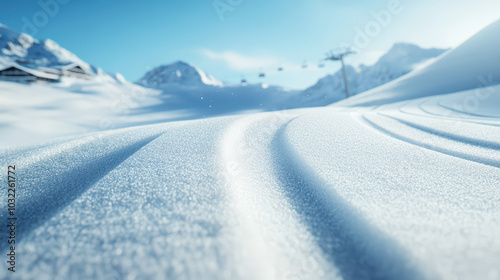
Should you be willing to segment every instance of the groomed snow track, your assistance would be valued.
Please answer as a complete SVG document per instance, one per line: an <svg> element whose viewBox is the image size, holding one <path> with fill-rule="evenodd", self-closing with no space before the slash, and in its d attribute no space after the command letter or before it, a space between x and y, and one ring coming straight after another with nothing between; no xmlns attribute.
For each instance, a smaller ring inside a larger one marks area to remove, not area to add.
<svg viewBox="0 0 500 280"><path fill-rule="evenodd" d="M500 259L500 223L499 122L498 117L461 114L459 119L436 100L429 102L415 101L377 108L370 111L320 108L180 122L125 129L63 140L34 147L4 150L0 159L3 165L16 164L18 180L17 207L19 272L12 277L5 269L0 271L2 279L190 279L478 279L497 279L496 260ZM6 200L1 200L1 208L6 209ZM0 247L6 253L6 244Z"/></svg>

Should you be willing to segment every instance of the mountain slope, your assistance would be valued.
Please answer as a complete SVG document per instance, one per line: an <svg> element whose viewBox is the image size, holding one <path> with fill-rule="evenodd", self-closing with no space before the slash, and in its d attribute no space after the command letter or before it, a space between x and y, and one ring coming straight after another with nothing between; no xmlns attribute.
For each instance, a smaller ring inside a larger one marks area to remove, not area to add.
<svg viewBox="0 0 500 280"><path fill-rule="evenodd" d="M38 40L27 34L14 32L14 31L5 26L0 24L0 66L15 63L30 66L41 67L39 66L49 67L59 65L64 65L72 63L76 63L87 70L91 70L93 73L92 67L72 53L58 45L57 43L49 39L43 40Z"/></svg>
<svg viewBox="0 0 500 280"><path fill-rule="evenodd" d="M396 80L377 88L371 90L359 95L337 103L338 106L370 106L434 95L449 93L494 85L500 83L500 69L499 65L500 57L500 20L484 29L458 47L450 51L431 64Z"/></svg>
<svg viewBox="0 0 500 280"><path fill-rule="evenodd" d="M420 64L430 59L437 57L446 51L441 49L423 49L413 44L401 43L397 43L383 56L378 60L376 64L369 66L361 65L358 70L348 64L346 67L347 77L349 84L351 95L357 94L389 82L410 72ZM337 73L325 77L321 79L313 86L303 91L302 96L308 104L315 106L325 105L345 98L345 90L342 72L338 71Z"/></svg>

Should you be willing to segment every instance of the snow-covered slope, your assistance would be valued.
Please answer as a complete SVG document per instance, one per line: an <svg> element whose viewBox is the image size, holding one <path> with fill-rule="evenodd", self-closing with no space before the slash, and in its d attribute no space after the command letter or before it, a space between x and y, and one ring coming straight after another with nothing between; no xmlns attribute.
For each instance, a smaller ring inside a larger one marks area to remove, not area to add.
<svg viewBox="0 0 500 280"><path fill-rule="evenodd" d="M158 67L148 72L137 84L146 87L159 90L163 93L156 98L160 101L155 105L136 109L135 114L151 114L159 117L164 112L174 113L161 119L165 121L170 120L192 119L231 114L238 114L252 112L270 111L302 106L292 101L292 97L296 96L298 92L278 86L272 86L265 84L256 84L240 85L224 84L213 77L205 73L197 67L181 61Z"/></svg>
<svg viewBox="0 0 500 280"><path fill-rule="evenodd" d="M120 83L106 75L100 75L93 80L85 80L68 77L59 83L41 84L31 84L31 85L0 81L0 132L2 136L0 140L0 148L25 144L34 144L58 137L73 135L96 131L101 131L131 125L138 122L142 124L143 120L140 116L129 115L134 108L156 104L157 100L152 97L158 95L157 91L145 88L126 82Z"/></svg>
<svg viewBox="0 0 500 280"><path fill-rule="evenodd" d="M2 150L0 161L2 165L16 164L19 180L17 213L18 221L16 255L22 262L14 279L124 279L133 275L138 279L419 279L500 279L497 268L500 255L500 213L498 209L500 172L500 119L495 109L500 105L499 95L493 95L478 107L475 115L450 110L443 106L464 101L471 91L395 104L374 111L329 107L227 117L138 127L81 136L33 147ZM0 278L10 277L3 261ZM0 200L0 207L5 208L7 200ZM0 248L4 255L8 245L3 244ZM8 212L0 212L0 218L5 219Z"/></svg>
<svg viewBox="0 0 500 280"><path fill-rule="evenodd" d="M345 66L350 89L350 93L354 95L387 83L410 72L423 63L442 54L447 50L437 49L423 49L413 44L401 43L397 43L383 56L374 65L370 66L361 65L358 70L349 65ZM302 100L314 106L325 105L345 98L345 90L342 72L338 71L337 73L325 77L319 80L317 84L305 90L301 95Z"/></svg>
<svg viewBox="0 0 500 280"><path fill-rule="evenodd" d="M387 103L427 96L449 93L481 87L488 86L500 83L500 68L499 64L500 58L500 20L487 27L455 49L448 52L433 63L427 66L389 83L344 101L337 103L338 106L356 106L360 105L364 106L379 105Z"/></svg>
<svg viewBox="0 0 500 280"><path fill-rule="evenodd" d="M223 84L212 76L205 73L197 67L181 61L179 61L171 64L159 66L148 72L137 83L143 86L161 89L173 84L187 86L193 86L197 87L206 86L222 86Z"/></svg>
<svg viewBox="0 0 500 280"><path fill-rule="evenodd" d="M164 121L193 119L225 115L230 114L239 114L253 112L273 111L277 110L290 108L289 98L298 92L290 90L277 86L269 86L265 84L253 84L245 86L234 85L226 85L222 87L200 87L186 86L175 84L169 84L162 89L160 95L152 97L159 102L151 106L144 106L133 110L133 114L156 116Z"/></svg>

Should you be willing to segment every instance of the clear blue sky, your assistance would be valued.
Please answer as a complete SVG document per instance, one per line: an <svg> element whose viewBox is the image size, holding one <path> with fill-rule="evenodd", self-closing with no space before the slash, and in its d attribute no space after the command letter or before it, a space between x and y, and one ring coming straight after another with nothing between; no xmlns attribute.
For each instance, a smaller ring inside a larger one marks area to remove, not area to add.
<svg viewBox="0 0 500 280"><path fill-rule="evenodd" d="M307 87L326 74L336 71L339 65L329 63L325 69L317 69L316 65L327 50L345 44L356 45L357 28L364 31L375 18L374 13L385 11L391 14L391 19L379 25L380 29L372 29L373 35L359 50L359 54L350 59L351 64L372 63L394 43L402 41L418 44L425 47L455 47L482 28L500 17L500 0L471 1L467 0L335 0L192 0L188 1L152 0L137 1L91 0L18 0L14 1L3 1L0 11L0 22L19 32L24 29L39 39L51 38L86 61L109 72L120 72L129 80L136 81L148 70L155 66L181 60L194 64L220 80L228 82L238 82L243 74L251 82L258 82L257 73L261 67L269 74L265 82L296 88ZM58 11L49 15L55 6L46 13L40 3L58 3ZM46 19L46 23L35 31L26 28L25 20L39 25ZM392 1L399 2L396 14L390 11ZM306 59L310 65L309 70L303 70L299 67ZM281 74L275 70L280 63L286 70ZM218 13L213 2L220 3ZM45 19L40 12L48 14ZM224 7L231 8L224 12Z"/></svg>

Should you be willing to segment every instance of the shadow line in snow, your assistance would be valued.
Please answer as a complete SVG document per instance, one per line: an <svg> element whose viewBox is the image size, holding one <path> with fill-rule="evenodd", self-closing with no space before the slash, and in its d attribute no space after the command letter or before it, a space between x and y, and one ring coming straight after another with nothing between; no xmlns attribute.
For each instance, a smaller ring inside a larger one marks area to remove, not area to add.
<svg viewBox="0 0 500 280"><path fill-rule="evenodd" d="M468 112L452 108L448 106L444 105L440 102L438 102L438 105L443 108L457 113L459 114L463 114L467 115L472 116L483 118L492 119L498 119L498 117L496 116L491 116L487 115L477 114L470 112Z"/></svg>
<svg viewBox="0 0 500 280"><path fill-rule="evenodd" d="M98 181L139 150L163 134L162 133L143 139L136 141L110 153L104 155L96 161L90 162L53 175L54 171L49 166L43 171L36 170L32 173L31 169L23 170L18 170L18 183L16 213L17 218L16 225L16 243L19 243L26 236L34 230L59 212L76 199ZM10 245L3 241L0 246L0 252L4 252ZM8 215L7 210L0 212L0 219L6 221ZM7 229L5 226L1 233L6 239ZM31 190L39 190L43 188L43 191L30 193ZM48 165L45 160L39 165Z"/></svg>
<svg viewBox="0 0 500 280"><path fill-rule="evenodd" d="M385 114L379 112L378 115L394 120L404 125L414 128L423 132L433 134L437 136L461 143L472 145L483 148L496 150L500 150L500 143L496 143L491 141L481 139L477 139L469 137L458 135L427 126L412 122L396 117Z"/></svg>
<svg viewBox="0 0 500 280"><path fill-rule="evenodd" d="M460 116L462 115L457 114L457 118L449 115L441 115L430 112L423 109L418 106L420 110L427 114L418 114L407 111L404 108L405 105L401 106L403 107L398 108L398 112L405 115L414 116L422 118L437 119L441 120L456 121L468 123L477 124L487 126L492 126L496 127L500 126L500 124L488 123L478 121L474 121L471 119L467 119Z"/></svg>
<svg viewBox="0 0 500 280"><path fill-rule="evenodd" d="M336 193L335 187L320 179L311 168L302 163L300 158L289 145L285 136L286 124L277 133L272 141L273 157L276 163L274 171L284 190L287 197L311 233L315 238L318 245L327 257L339 270L343 278L347 280L372 279L387 279L391 280L408 279L430 279L429 275L425 275L419 270L418 266L397 242L388 237L362 217L359 212Z"/></svg>
<svg viewBox="0 0 500 280"><path fill-rule="evenodd" d="M368 119L365 115L361 115L361 119L367 126L372 128L378 131L383 134L398 140L430 150L451 156L457 158L474 162L498 168L500 168L500 162L492 159L475 156L457 151L451 150L434 145L423 143L405 136L399 134L389 130ZM435 135L439 137L441 136Z"/></svg>

